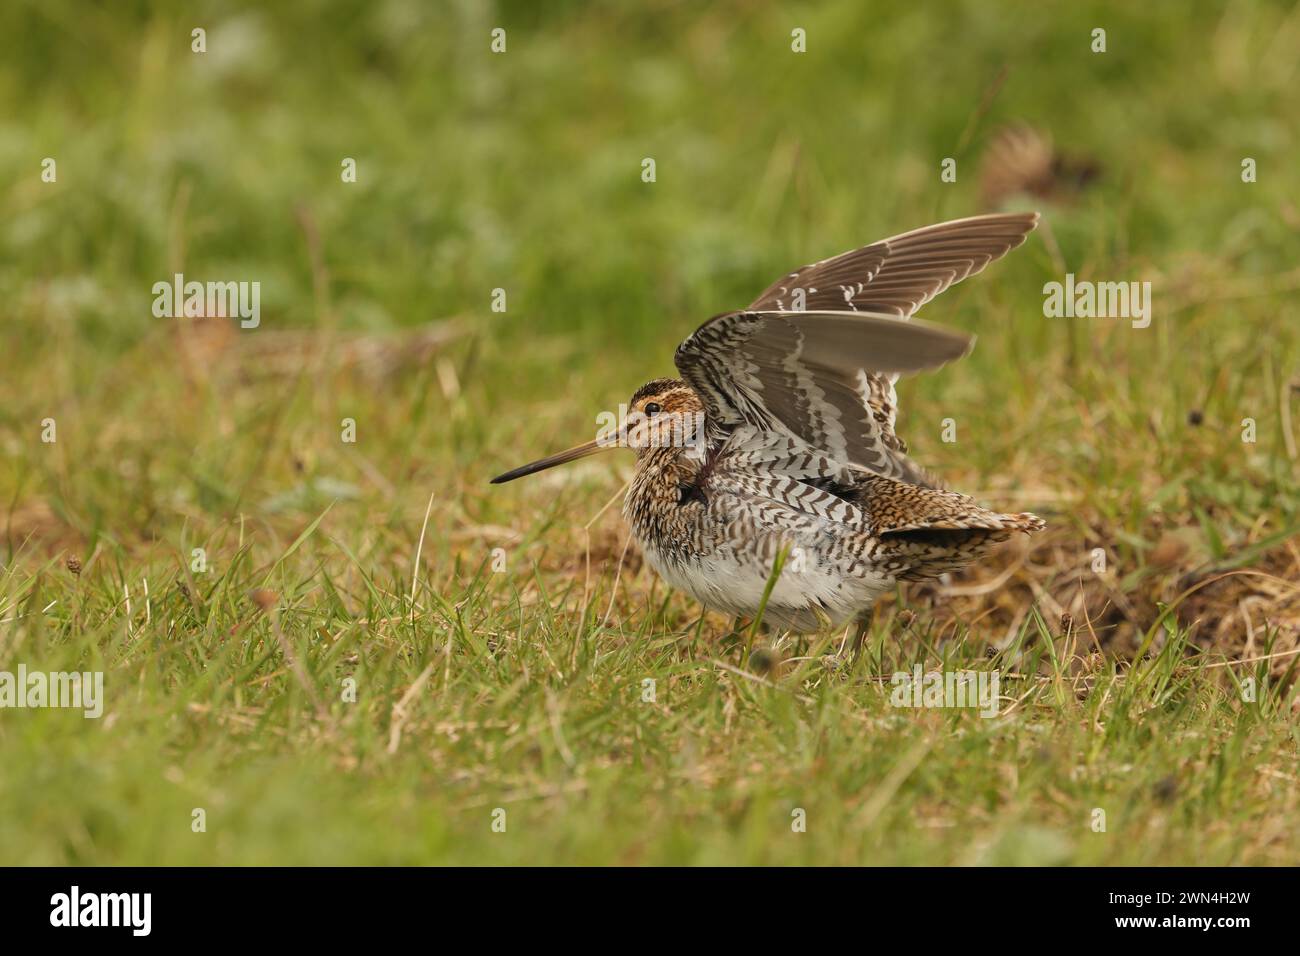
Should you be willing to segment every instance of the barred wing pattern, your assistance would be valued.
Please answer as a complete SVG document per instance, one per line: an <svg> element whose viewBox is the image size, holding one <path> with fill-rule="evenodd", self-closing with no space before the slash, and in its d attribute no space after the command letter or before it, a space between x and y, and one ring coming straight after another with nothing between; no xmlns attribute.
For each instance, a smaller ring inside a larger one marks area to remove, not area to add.
<svg viewBox="0 0 1300 956"><path fill-rule="evenodd" d="M748 310L723 314L704 324L678 347L675 361L682 375L705 401L710 438L716 443L742 422L793 437L815 452L883 476L929 486L934 482L905 456L906 446L895 434L896 401L894 382L899 374L936 367L968 353L974 338L958 331L907 320L915 310L953 283L975 273L1020 243L1037 222L1037 213L975 217L923 228L802 268L768 289ZM787 311L795 283L802 289L806 311Z"/></svg>
<svg viewBox="0 0 1300 956"><path fill-rule="evenodd" d="M920 322L905 323L889 316L842 312L733 312L712 319L687 338L677 350L676 365L704 402L711 443L717 443L742 423L797 439L812 453L824 455L836 462L858 464L878 474L910 480L914 475L885 415L868 404L873 394L872 373L907 373L935 367L967 354L974 338L960 332Z"/></svg>
<svg viewBox="0 0 1300 956"><path fill-rule="evenodd" d="M975 274L1022 243L1038 222L1037 212L977 216L924 227L802 267L768 287L750 306L750 310L841 310L892 314L904 319L953 284ZM796 299L802 289L802 303Z"/></svg>

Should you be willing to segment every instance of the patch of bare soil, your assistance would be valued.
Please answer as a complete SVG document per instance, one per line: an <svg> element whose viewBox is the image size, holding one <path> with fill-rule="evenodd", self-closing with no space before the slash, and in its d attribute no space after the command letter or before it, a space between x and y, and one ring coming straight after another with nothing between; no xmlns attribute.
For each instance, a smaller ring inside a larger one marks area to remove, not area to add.
<svg viewBox="0 0 1300 956"><path fill-rule="evenodd" d="M1127 658L1138 652L1148 631L1168 608L1180 626L1191 628L1195 645L1234 661L1269 657L1271 671L1278 676L1286 673L1300 653L1300 539L1285 540L1246 562L1206 562L1174 534L1163 534L1148 555L1143 569L1126 575L1113 568L1098 572L1073 543L1047 536L1040 543L1018 542L1005 548L990 561L953 578L910 586L908 603L928 609L941 627L963 625L988 634L995 645L1010 642L1035 604L1058 636L1072 630L1080 645Z"/></svg>

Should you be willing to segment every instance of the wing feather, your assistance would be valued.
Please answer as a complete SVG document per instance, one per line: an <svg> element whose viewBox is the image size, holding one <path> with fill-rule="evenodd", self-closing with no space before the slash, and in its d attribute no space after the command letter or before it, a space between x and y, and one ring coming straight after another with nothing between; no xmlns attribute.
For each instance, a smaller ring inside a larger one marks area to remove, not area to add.
<svg viewBox="0 0 1300 956"><path fill-rule="evenodd" d="M803 267L772 284L748 307L753 311L793 309L796 289L802 289L804 309L861 311L909 316L949 286L983 270L990 263L1021 244L1038 222L1038 213L1010 213L971 217L919 228Z"/></svg>
<svg viewBox="0 0 1300 956"><path fill-rule="evenodd" d="M679 371L703 399L711 438L720 441L740 424L779 433L838 463L860 466L878 475L931 486L932 479L906 458L906 446L895 436L896 398L893 384L898 375L934 368L968 353L974 337L955 330L907 319L924 303L1020 244L1037 223L1037 213L974 217L917 229L805 267L774 283L747 310L725 313L706 322L679 346L675 358ZM804 310L792 310L796 289L803 289Z"/></svg>
<svg viewBox="0 0 1300 956"><path fill-rule="evenodd" d="M847 312L732 312L713 318L688 337L677 350L676 363L683 376L704 399L711 436L717 438L737 425L748 424L796 438L837 461L856 464L893 477L914 477L883 410L869 404L872 385L864 382L864 373L891 375L931 369L967 354L974 340L969 334L919 321L903 322L892 316Z"/></svg>

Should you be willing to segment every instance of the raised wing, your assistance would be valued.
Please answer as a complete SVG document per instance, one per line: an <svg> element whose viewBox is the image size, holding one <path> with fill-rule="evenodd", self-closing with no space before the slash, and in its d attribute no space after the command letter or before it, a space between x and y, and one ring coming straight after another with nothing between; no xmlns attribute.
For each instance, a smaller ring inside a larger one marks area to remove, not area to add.
<svg viewBox="0 0 1300 956"><path fill-rule="evenodd" d="M880 475L921 481L892 430L892 405L887 412L873 404L882 381L892 395L892 375L936 367L968 353L975 339L965 333L917 321L907 323L891 316L846 312L745 312L721 314L703 325L680 345L674 358L683 377L704 400L711 437L717 438L742 423L790 436L837 462L861 465Z"/></svg>
<svg viewBox="0 0 1300 956"><path fill-rule="evenodd" d="M953 284L979 272L1022 242L1039 220L1036 212L976 216L924 227L803 267L775 282L750 305L750 310L834 310L871 312L907 317Z"/></svg>
<svg viewBox="0 0 1300 956"><path fill-rule="evenodd" d="M923 304L953 283L977 272L1021 242L1037 223L1037 213L973 217L916 230L803 268L769 288L749 310L719 315L703 325L680 345L674 358L681 374L704 400L711 437L717 440L742 423L796 438L812 452L889 477L929 486L933 481L906 457L906 445L895 435L896 397L893 384L899 374L936 367L967 353L974 339L961 332L906 319ZM802 301L805 311L788 308Z"/></svg>

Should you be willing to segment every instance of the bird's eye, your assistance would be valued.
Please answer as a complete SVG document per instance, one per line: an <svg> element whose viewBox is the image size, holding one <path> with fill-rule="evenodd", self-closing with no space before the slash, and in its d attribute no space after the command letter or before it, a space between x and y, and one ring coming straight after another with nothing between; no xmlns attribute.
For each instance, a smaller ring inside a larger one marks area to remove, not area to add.
<svg viewBox="0 0 1300 956"><path fill-rule="evenodd" d="M652 417L661 411L661 404L654 402L649 402L644 407L644 412L647 417Z"/></svg>

